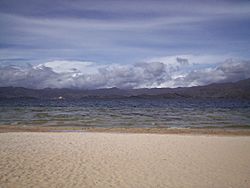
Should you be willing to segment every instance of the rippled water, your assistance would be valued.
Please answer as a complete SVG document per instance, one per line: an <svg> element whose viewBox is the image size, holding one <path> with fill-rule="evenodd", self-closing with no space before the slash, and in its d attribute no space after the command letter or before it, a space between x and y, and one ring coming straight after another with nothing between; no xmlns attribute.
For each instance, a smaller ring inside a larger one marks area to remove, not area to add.
<svg viewBox="0 0 250 188"><path fill-rule="evenodd" d="M65 126L104 127L208 127L212 126L221 127L250 127L250 101L238 100L205 100L157 99L95 99L73 100L20 100L0 100L0 125L42 125L46 126L53 125Z"/></svg>

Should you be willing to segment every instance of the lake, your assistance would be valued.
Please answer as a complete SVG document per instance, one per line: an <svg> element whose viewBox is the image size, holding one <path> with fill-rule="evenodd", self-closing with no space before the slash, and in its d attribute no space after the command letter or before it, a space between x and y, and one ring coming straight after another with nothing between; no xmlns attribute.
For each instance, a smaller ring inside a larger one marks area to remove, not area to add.
<svg viewBox="0 0 250 188"><path fill-rule="evenodd" d="M178 128L201 127L219 127L242 128L250 128L250 101L246 100L229 100L217 99L215 100L197 99L129 99L93 99L71 100L49 100L27 99L16 99L0 100L0 125L32 125L55 126L71 126L94 127L137 127L141 128L146 127L165 127Z"/></svg>

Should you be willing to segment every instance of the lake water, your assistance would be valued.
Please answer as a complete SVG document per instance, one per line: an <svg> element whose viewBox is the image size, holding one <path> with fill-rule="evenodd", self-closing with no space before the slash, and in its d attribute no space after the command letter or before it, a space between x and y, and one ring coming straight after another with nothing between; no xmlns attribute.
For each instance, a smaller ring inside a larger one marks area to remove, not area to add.
<svg viewBox="0 0 250 188"><path fill-rule="evenodd" d="M94 99L72 100L25 100L20 99L16 100L0 100L0 125L40 125L49 126L53 125L64 126L101 127L181 127L215 127L250 128L250 101L240 100L225 100L219 99L215 100L171 99Z"/></svg>

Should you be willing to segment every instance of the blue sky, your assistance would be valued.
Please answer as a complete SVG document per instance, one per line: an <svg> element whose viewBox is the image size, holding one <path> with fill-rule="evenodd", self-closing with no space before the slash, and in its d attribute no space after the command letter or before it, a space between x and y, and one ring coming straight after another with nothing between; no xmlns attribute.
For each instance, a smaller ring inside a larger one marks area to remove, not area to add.
<svg viewBox="0 0 250 188"><path fill-rule="evenodd" d="M168 75L162 81L142 84L124 84L124 87L167 87L201 85L210 82L196 82L178 85L176 79L183 78L193 71L203 71L218 68L230 60L236 63L248 61L250 54L250 1L217 1L213 0L207 1L202 1L132 0L123 1L119 0L53 0L0 0L0 62L1 70L6 72L6 68L13 65L21 67L28 64L34 69L41 67L49 68L55 73L69 73L77 78L81 76L87 77L91 74L96 79L100 73L100 69L115 69L114 67L123 67L125 71L134 72L138 64L163 63ZM91 87L91 82L87 84L71 81L75 84L61 85L57 83L44 85L39 87ZM112 87L120 84L105 80L111 84L93 84L93 88L98 87ZM181 66L176 58L187 59L189 66ZM28 86L22 83L13 79L8 85ZM0 79L0 85L5 87L7 76ZM222 81L231 80L226 76L220 79L211 81ZM177 72L170 72L171 67L179 67ZM30 78L24 74L22 78L28 82ZM240 73L239 78L243 78L244 73ZM90 68L91 72L84 72ZM27 71L27 66L22 71ZM106 73L109 75L113 71ZM150 80L157 76L148 79Z"/></svg>

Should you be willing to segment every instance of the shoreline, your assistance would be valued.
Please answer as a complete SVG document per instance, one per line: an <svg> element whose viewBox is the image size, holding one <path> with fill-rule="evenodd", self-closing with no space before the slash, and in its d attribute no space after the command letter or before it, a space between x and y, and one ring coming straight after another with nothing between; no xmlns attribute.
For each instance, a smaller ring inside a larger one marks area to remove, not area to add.
<svg viewBox="0 0 250 188"><path fill-rule="evenodd" d="M1 126L0 127L0 133L15 132L91 132L114 133L125 133L148 134L168 134L195 135L206 135L229 136L250 136L250 129L246 128L226 128L228 127L221 128L217 128L213 127L209 128L158 128L147 128L125 127L113 127L109 128L95 127L90 127L68 126L19 126L7 125L3 125Z"/></svg>

